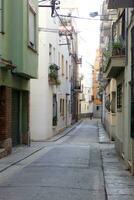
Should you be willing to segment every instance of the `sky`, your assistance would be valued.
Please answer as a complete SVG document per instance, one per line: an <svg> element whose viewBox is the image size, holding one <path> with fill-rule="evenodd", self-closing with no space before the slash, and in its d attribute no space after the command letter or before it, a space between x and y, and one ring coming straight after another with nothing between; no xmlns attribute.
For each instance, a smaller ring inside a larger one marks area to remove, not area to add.
<svg viewBox="0 0 134 200"><path fill-rule="evenodd" d="M100 23L99 18L91 18L94 20L86 20L80 19L76 20L79 34L78 33L79 39L79 45L78 43L79 49L79 55L82 56L83 63L82 65L81 72L84 76L85 80L86 87L87 86L91 87L92 83L92 68L90 64L94 65L96 53L96 50L99 46L99 33ZM60 0L67 4L66 8L68 5L72 7L77 7L79 12L79 16L82 17L89 18L89 13L91 12L95 12L97 11L100 15L101 13L101 7L103 0Z"/></svg>
<svg viewBox="0 0 134 200"><path fill-rule="evenodd" d="M81 53L85 55L85 54L89 54L87 55L90 56L90 61L93 65L95 55L95 51L99 44L99 29L100 21L96 19L98 18L93 18L93 20L88 20L80 19L76 20L78 24L79 38L81 39L79 40L80 44L79 43L82 52ZM63 1L65 5L65 1L67 6L78 7L79 15L81 17L89 18L89 13L97 11L100 15L101 9L101 5L103 0L63 0Z"/></svg>
<svg viewBox="0 0 134 200"><path fill-rule="evenodd" d="M79 27L82 32L80 34L81 37L84 38L83 42L81 38L80 45L82 46L81 50L82 52L85 48L85 52L86 50L89 57L90 61L88 61L92 64L94 64L95 54L95 52L99 45L99 31L100 21L96 19L99 19L97 18L93 18L93 20L79 20ZM94 1L88 0L82 0L85 1L85 4L81 3L83 2L79 0L75 0L79 2L79 4L80 16L89 17L89 13L97 11L99 14L100 12L101 3L102 1L100 0L92 0ZM86 52L83 53L86 54Z"/></svg>
<svg viewBox="0 0 134 200"><path fill-rule="evenodd" d="M92 66L90 65L94 65L96 53L96 50L99 46L99 41L100 37L99 32L100 24L99 18L93 18L93 20L79 20L79 30L81 31L79 35L79 54L81 54L83 58L83 63L82 68L81 70L85 78L85 84L90 87L92 84ZM89 17L89 13L97 11L100 15L101 13L101 8L102 0L73 0L77 2L78 2L79 8L79 15L83 17Z"/></svg>

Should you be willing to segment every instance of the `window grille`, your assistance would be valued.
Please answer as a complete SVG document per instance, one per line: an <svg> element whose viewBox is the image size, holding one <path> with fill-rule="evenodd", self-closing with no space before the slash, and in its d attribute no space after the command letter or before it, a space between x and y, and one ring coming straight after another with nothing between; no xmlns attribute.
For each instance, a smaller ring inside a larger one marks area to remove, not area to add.
<svg viewBox="0 0 134 200"><path fill-rule="evenodd" d="M119 84L117 87L117 109L121 109L122 107L122 84Z"/></svg>

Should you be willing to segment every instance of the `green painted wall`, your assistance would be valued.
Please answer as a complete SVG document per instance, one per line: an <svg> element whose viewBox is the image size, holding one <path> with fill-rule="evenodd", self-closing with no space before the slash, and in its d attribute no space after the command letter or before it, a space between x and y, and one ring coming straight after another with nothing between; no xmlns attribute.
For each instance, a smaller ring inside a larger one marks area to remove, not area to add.
<svg viewBox="0 0 134 200"><path fill-rule="evenodd" d="M4 34L0 34L0 53L1 57L12 62L16 67L13 71L4 69L5 68L0 68L0 84L20 89L29 90L29 78L36 78L37 76L38 62L38 54L28 47L28 0L4 0ZM35 9L38 14L38 1L36 0L31 0L30 3ZM37 25L38 20L38 16L37 14L36 31L36 41L38 41L38 23Z"/></svg>

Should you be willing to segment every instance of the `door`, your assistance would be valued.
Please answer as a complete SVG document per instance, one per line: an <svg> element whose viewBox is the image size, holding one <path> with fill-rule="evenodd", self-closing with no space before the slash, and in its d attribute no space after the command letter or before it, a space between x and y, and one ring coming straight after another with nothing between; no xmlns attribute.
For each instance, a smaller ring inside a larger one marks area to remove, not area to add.
<svg viewBox="0 0 134 200"><path fill-rule="evenodd" d="M57 98L56 94L53 94L53 126L57 126Z"/></svg>
<svg viewBox="0 0 134 200"><path fill-rule="evenodd" d="M68 125L68 97L66 93L66 108L65 113L66 111L66 117L65 115L66 119L66 128Z"/></svg>
<svg viewBox="0 0 134 200"><path fill-rule="evenodd" d="M12 146L16 146L16 145L20 144L20 135L19 126L20 106L20 92L17 90L12 90L12 127L11 125L12 133Z"/></svg>

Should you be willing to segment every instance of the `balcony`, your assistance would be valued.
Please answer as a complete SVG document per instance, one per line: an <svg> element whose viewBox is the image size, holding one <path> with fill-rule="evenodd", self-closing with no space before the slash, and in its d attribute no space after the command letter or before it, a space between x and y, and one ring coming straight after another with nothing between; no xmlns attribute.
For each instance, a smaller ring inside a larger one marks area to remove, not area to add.
<svg viewBox="0 0 134 200"><path fill-rule="evenodd" d="M80 101L85 101L85 94L81 93L80 96Z"/></svg>
<svg viewBox="0 0 134 200"><path fill-rule="evenodd" d="M125 8L133 8L134 6L134 0L108 0L108 9L112 9Z"/></svg>
<svg viewBox="0 0 134 200"><path fill-rule="evenodd" d="M53 86L54 85L60 85L60 80L58 78L58 73L59 67L55 64L51 64L49 67L49 75L48 76L49 84Z"/></svg>
<svg viewBox="0 0 134 200"><path fill-rule="evenodd" d="M74 91L77 93L82 93L83 91L82 84L81 86L81 81L77 81L75 82Z"/></svg>
<svg viewBox="0 0 134 200"><path fill-rule="evenodd" d="M6 60L2 58L0 58L0 68L7 70L12 70L16 68L15 64L14 66L12 62L13 61Z"/></svg>
<svg viewBox="0 0 134 200"><path fill-rule="evenodd" d="M77 57L76 64L82 64L82 57L78 58Z"/></svg>
<svg viewBox="0 0 134 200"><path fill-rule="evenodd" d="M114 43L112 49L111 56L110 56L106 65L106 67L104 71L106 79L107 78L116 78L125 68L125 63L126 59L125 52L125 48L121 46L120 47L120 43Z"/></svg>

